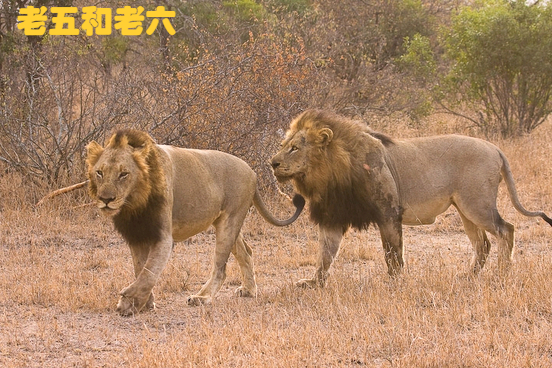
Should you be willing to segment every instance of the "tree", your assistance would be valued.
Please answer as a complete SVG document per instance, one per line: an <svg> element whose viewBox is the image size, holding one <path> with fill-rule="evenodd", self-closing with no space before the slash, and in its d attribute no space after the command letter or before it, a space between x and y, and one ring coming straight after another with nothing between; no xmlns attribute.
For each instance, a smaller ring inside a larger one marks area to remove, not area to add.
<svg viewBox="0 0 552 368"><path fill-rule="evenodd" d="M451 27L445 38L446 56L451 63L450 70L444 81L445 92L451 93L459 102L456 106L444 106L449 112L466 117L482 129L487 134L499 134L503 137L510 137L529 133L543 122L552 111L552 37L552 4L542 5L537 4L529 5L524 1L488 0L478 7L465 7L453 18ZM461 112L466 110L478 112L473 114Z"/></svg>

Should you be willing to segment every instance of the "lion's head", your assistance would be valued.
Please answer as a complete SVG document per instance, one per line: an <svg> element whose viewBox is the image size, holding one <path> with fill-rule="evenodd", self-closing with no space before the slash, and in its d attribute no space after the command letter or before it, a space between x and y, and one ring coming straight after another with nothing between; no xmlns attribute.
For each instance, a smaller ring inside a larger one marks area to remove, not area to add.
<svg viewBox="0 0 552 368"><path fill-rule="evenodd" d="M87 145L87 160L89 183L89 190L92 197L96 202L98 208L106 215L113 216L123 212L134 212L144 208L147 204L153 190L162 176L158 175L158 165L152 165L152 161L156 163L158 154L154 142L150 136L145 133L134 130L124 130L118 132L111 137L105 148L93 141Z"/></svg>
<svg viewBox="0 0 552 368"><path fill-rule="evenodd" d="M281 182L283 182L293 179L300 181L307 179L310 175L313 158L316 162L321 159L324 151L333 138L333 132L330 128L319 123L318 115L316 111L310 110L301 115L292 122L290 127L282 144L281 150L273 157L272 164L276 178Z"/></svg>
<svg viewBox="0 0 552 368"><path fill-rule="evenodd" d="M392 143L392 139L374 132L365 124L347 119L325 111L315 110L307 110L293 120L282 144L282 148L272 159L273 172L280 182L292 180L297 191L310 200L311 218L317 223L348 226L362 228L377 220L378 215L372 205L370 189L367 183L370 173L366 170L367 165L383 166L383 146Z"/></svg>

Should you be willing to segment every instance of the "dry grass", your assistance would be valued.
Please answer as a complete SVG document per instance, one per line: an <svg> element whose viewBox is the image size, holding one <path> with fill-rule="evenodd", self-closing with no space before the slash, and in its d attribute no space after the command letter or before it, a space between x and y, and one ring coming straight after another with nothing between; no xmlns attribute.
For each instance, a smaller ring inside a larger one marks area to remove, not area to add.
<svg viewBox="0 0 552 368"><path fill-rule="evenodd" d="M36 210L27 204L30 194L12 177L0 177L1 208L0 215L0 367L197 367L208 366L245 367L548 367L552 365L552 297L551 228L542 221L525 218L514 211L503 189L498 204L504 217L516 225L518 250L514 267L505 280L497 277L495 247L487 268L474 280L465 276L472 252L455 211L449 211L430 227L405 227L405 243L408 248L406 273L393 280L387 277L377 230L348 233L327 287L320 290L295 289L292 282L313 273L318 235L305 216L284 231L265 224L253 210L246 222L243 235L253 247L259 293L256 299L236 299L232 292L241 279L235 260L230 261L227 281L212 306L188 307L185 299L208 278L214 235L208 231L178 245L156 289L158 310L125 319L114 312L118 291L133 279L129 251L109 222L97 216L93 208L63 209L77 205L72 200L59 198ZM552 214L552 154L548 146L552 138L552 126L548 123L531 136L514 142L498 142L510 159L523 203L530 209L543 209ZM437 121L435 131L445 129Z"/></svg>

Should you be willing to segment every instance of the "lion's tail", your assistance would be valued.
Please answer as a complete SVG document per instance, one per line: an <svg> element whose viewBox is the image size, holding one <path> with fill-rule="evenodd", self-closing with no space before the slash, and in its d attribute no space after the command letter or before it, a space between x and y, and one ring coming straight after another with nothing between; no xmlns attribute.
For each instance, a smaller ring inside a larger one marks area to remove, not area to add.
<svg viewBox="0 0 552 368"><path fill-rule="evenodd" d="M510 197L515 209L522 214L529 217L540 217L552 226L552 219L543 212L539 211L532 212L525 209L520 202L515 185L512 173L508 162L504 154L499 151L503 164L501 170L502 177L503 177L507 186Z"/></svg>
<svg viewBox="0 0 552 368"><path fill-rule="evenodd" d="M277 226L286 226L294 222L298 217L302 211L304 207L305 203L305 199L300 195L296 194L293 199L293 203L296 208L296 210L292 217L288 219L284 220L280 220L274 217L268 209L262 199L259 191L257 187L255 194L253 202L255 206L263 218L271 224Z"/></svg>

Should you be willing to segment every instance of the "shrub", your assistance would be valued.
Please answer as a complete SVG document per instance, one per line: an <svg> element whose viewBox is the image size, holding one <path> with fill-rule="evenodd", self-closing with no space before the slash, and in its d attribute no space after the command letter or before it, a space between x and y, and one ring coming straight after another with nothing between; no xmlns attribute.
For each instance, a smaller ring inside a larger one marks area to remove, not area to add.
<svg viewBox="0 0 552 368"><path fill-rule="evenodd" d="M464 115L487 133L498 133L505 138L530 132L542 123L552 111L552 37L552 5L529 5L524 1L487 1L480 8L465 7L453 19L453 23L445 38L446 55L453 65L445 80L446 92L455 95L463 109L467 108L478 113L474 115ZM454 107L448 107L452 112Z"/></svg>

